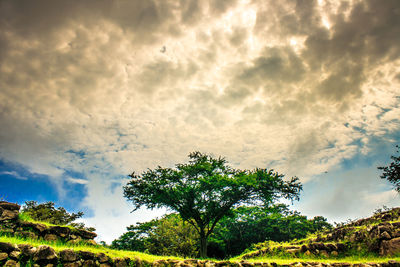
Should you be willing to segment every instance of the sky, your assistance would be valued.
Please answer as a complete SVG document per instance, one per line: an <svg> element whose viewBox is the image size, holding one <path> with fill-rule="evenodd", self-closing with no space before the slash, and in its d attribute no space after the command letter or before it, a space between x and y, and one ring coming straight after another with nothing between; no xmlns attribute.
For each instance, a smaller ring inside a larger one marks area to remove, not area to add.
<svg viewBox="0 0 400 267"><path fill-rule="evenodd" d="M140 210L131 213L133 206L124 199L122 186L128 181L128 174L141 172L158 166L169 167L185 162L190 151L199 151L225 157L231 166L243 169L264 168L273 169L289 177L298 176L304 187L299 200L291 207L308 216L323 215L332 223L369 216L378 208L399 206L399 196L387 181L379 178L381 173L376 167L390 164L390 156L396 153L395 145L400 143L400 0L331 1L319 0L184 0L94 0L72 1L48 0L0 0L0 199L23 204L26 200L52 201L70 211L85 211L84 223L97 228L99 239L109 243L125 231L126 226L162 215L166 210Z"/></svg>

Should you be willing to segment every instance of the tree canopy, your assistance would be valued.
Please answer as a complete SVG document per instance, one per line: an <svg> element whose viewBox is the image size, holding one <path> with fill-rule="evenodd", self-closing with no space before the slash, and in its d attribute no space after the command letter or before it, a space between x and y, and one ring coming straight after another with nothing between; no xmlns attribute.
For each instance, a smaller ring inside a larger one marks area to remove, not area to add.
<svg viewBox="0 0 400 267"><path fill-rule="evenodd" d="M135 209L145 206L149 208L158 208L165 207L179 213L182 219L193 225L200 237L200 257L207 257L207 240L213 231L217 223L225 216L231 214L234 207L244 204L250 204L261 205L265 207L269 206L281 198L297 200L303 187L296 176L284 181L284 176L272 170L257 168L253 170L241 170L230 167L225 159L221 157L217 158L198 152L189 153L189 163L176 164L175 168L164 168L159 166L154 169L149 169L140 175L134 173L130 174L131 179L124 188L124 196L133 203Z"/></svg>
<svg viewBox="0 0 400 267"><path fill-rule="evenodd" d="M388 166L378 167L378 169L383 171L383 172L380 177L380 178L388 180L389 182L393 184L394 189L399 193L400 193L400 156L391 156L392 161ZM397 151L398 154L400 149L399 145L396 145Z"/></svg>

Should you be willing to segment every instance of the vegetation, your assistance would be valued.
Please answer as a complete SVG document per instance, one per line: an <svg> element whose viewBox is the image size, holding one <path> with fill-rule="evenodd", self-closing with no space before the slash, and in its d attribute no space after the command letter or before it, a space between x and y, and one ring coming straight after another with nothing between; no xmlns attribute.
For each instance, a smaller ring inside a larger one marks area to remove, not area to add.
<svg viewBox="0 0 400 267"><path fill-rule="evenodd" d="M323 230L331 229L333 227L322 217L316 217L311 220L297 212L289 210L287 205L280 204L265 208L255 206L244 206L234 209L231 216L226 216L218 222L213 233L210 237L207 257L222 259L238 255L255 243L262 242L266 240L283 241L288 241L297 238L304 238L308 234ZM140 251L157 255L171 255L187 257L196 257L199 252L199 247L196 242L198 235L193 226L183 221L178 214L169 214L160 219L156 219L149 222L132 225L127 228L128 232L124 233L121 237L112 242L112 248Z"/></svg>
<svg viewBox="0 0 400 267"><path fill-rule="evenodd" d="M127 227L128 232L124 233L121 237L113 241L111 245L112 248L136 251L140 251L156 255L169 255L187 257L193 258L197 257L199 248L197 243L198 235L193 226L183 221L178 214L170 214L164 216L160 219L156 219L143 223L139 223Z"/></svg>
<svg viewBox="0 0 400 267"><path fill-rule="evenodd" d="M47 223L51 225L64 225L69 226L80 229L84 229L90 231L95 231L95 228L85 226L84 223L80 223L72 222L81 217L85 214L83 212L73 213L68 212L62 207L54 208L55 202L47 202L39 204L35 201L26 201L22 208L20 215L20 219L27 221Z"/></svg>
<svg viewBox="0 0 400 267"><path fill-rule="evenodd" d="M232 214L233 208L245 204L256 204L268 207L279 199L284 198L292 200L298 199L302 186L298 181L297 176L285 181L282 175L270 170L265 169L245 170L237 170L229 166L224 158L214 158L210 155L194 152L189 155L189 164L177 164L175 169L159 167L155 169L144 172L139 176L132 172L130 181L124 188L124 196L131 201L136 209L142 206L149 208L157 208L166 207L180 214L181 218L193 226L199 234L200 244L200 257L207 257L207 240L214 230L217 224L223 217Z"/></svg>
<svg viewBox="0 0 400 267"><path fill-rule="evenodd" d="M61 241L55 242L47 241L40 239L34 239L18 237L14 237L2 235L0 235L0 242L6 242L14 244L30 244L33 246L47 245L52 247L57 252L67 249L72 249L75 251L87 251L95 253L103 253L112 258L122 258L126 257L133 258L137 257L144 261L152 262L156 260L165 259L176 259L180 260L183 258L168 256L169 257L152 255L144 253L132 251L117 250L99 245L95 246L82 243L72 244L60 242Z"/></svg>
<svg viewBox="0 0 400 267"><path fill-rule="evenodd" d="M388 166L378 167L378 169L383 171L383 172L380 177L387 180L391 183L392 183L395 190L399 193L400 193L400 156L391 156L392 161ZM398 154L400 149L399 145L396 145L397 151Z"/></svg>

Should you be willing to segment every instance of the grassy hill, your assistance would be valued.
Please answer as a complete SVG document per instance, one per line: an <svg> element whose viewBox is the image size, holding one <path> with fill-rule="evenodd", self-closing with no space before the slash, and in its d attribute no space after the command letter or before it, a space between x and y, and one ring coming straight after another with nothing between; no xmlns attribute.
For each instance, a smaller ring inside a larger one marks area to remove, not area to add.
<svg viewBox="0 0 400 267"><path fill-rule="evenodd" d="M117 250L81 239L71 242L71 236L80 232L70 227L66 231L64 227L39 222L35 222L18 214L17 206L9 204L0 204L0 265L5 266L99 266L188 266L321 266L400 266L400 208L393 209L377 213L371 217L351 222L328 231L311 235L306 238L289 242L276 242L268 241L254 245L241 255L224 261L219 261L211 259L186 259L177 257L157 256L138 252ZM95 236L84 231L83 235ZM26 234L30 230L34 231L32 235Z"/></svg>

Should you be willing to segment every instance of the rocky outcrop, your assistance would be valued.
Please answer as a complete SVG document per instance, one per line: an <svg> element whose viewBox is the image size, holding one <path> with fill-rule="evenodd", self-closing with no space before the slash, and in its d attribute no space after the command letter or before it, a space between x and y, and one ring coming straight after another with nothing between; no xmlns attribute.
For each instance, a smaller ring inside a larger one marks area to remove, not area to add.
<svg viewBox="0 0 400 267"><path fill-rule="evenodd" d="M13 235L36 239L37 238L41 238L47 241L55 241L59 240L72 243L85 242L95 244L93 239L97 236L96 233L91 232L81 229L77 229L64 226L48 226L44 224L28 222L29 221L23 221L19 219L19 211L20 207L18 204L0 201L0 233L4 234Z"/></svg>
<svg viewBox="0 0 400 267"><path fill-rule="evenodd" d="M278 246L268 247L268 243L260 243L254 247L259 250L241 256L244 259L256 258L262 255L286 254L295 256L304 255L311 257L316 256L324 258L336 258L345 255L351 251L358 251L362 250L378 254L382 256L390 256L400 254L400 208L394 208L394 209L375 214L371 217L358 220L326 232L319 235L315 238L298 241L292 243L288 246Z"/></svg>

